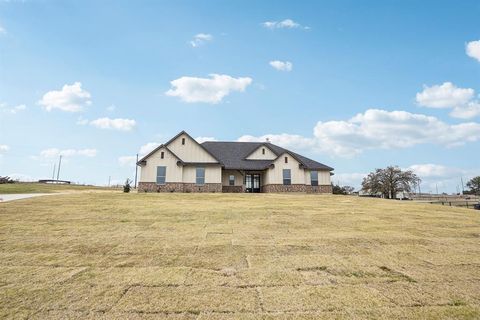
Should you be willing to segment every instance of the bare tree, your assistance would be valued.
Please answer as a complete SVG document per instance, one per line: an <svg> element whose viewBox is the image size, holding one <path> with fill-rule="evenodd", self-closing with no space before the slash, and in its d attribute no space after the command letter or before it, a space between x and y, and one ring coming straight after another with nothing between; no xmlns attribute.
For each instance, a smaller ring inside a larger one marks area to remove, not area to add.
<svg viewBox="0 0 480 320"><path fill-rule="evenodd" d="M377 169L364 178L362 184L362 190L370 194L376 194L381 193L386 198L392 199L395 198L398 192L411 192L422 180L410 170L403 171L397 166L390 166L384 169Z"/></svg>

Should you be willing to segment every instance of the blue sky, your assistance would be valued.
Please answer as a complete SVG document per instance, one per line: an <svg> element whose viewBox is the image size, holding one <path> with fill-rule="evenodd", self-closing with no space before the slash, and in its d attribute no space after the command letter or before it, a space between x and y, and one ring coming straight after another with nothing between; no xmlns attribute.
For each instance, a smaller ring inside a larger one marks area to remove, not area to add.
<svg viewBox="0 0 480 320"><path fill-rule="evenodd" d="M113 182L133 176L132 156L185 130L193 136L221 140L270 140L335 168L334 182L358 185L362 176L377 167L392 165L413 169L424 179L424 190L456 191L461 179L480 174L480 40L480 1L281 1L137 1L5 1L0 1L0 175L12 175L26 179L50 178L59 153L64 155L61 178L84 183L106 184L110 175Z"/></svg>

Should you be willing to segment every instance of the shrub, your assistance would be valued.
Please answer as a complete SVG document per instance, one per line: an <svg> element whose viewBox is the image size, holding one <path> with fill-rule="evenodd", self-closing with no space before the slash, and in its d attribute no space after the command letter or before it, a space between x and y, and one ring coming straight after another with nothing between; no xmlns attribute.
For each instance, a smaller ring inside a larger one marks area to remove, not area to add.
<svg viewBox="0 0 480 320"><path fill-rule="evenodd" d="M129 193L131 189L131 182L132 182L128 177L123 187L123 192L125 193Z"/></svg>

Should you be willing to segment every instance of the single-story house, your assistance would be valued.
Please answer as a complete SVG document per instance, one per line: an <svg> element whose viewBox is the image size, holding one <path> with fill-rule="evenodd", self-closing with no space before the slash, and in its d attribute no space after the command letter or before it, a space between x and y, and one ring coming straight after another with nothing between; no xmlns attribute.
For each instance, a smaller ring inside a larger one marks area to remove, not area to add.
<svg viewBox="0 0 480 320"><path fill-rule="evenodd" d="M331 178L333 168L268 142L228 142L208 141L200 144L186 132L182 131L166 143L159 146L136 163L140 168L140 177L138 187L139 192L296 192L319 193L332 193Z"/></svg>

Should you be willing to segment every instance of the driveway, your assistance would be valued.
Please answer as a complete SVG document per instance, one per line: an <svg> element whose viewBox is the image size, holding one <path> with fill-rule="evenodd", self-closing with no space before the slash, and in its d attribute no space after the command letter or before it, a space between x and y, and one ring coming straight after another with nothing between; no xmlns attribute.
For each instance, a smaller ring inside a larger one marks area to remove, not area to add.
<svg viewBox="0 0 480 320"><path fill-rule="evenodd" d="M18 200L28 198L41 196L52 195L52 193L32 193L30 194L0 194L0 202L4 202Z"/></svg>

